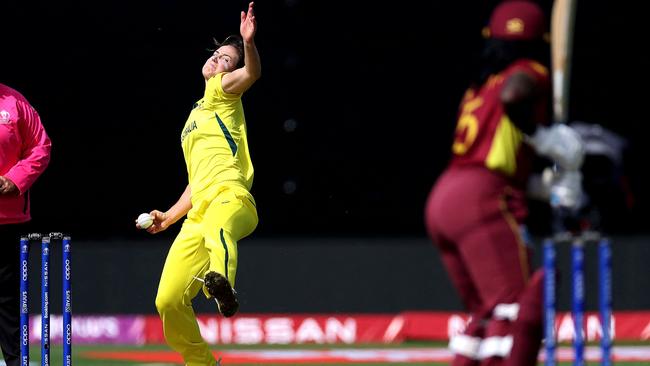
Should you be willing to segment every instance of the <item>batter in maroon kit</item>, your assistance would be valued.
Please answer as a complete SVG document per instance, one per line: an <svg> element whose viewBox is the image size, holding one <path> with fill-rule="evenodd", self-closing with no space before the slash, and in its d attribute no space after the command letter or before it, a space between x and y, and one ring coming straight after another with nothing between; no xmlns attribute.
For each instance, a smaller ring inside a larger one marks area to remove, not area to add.
<svg viewBox="0 0 650 366"><path fill-rule="evenodd" d="M481 71L465 94L460 105L451 161L432 189L426 207L425 218L429 235L440 251L443 263L471 318L465 332L452 338L449 345L455 356L452 365L535 365L542 337L542 271L531 271L530 248L526 240L524 223L527 216L526 189L531 163L535 153L547 156L572 173L570 184L562 187L562 203L568 206L579 192L581 176L579 170L583 155L582 145L577 134L565 125L546 126L549 121L550 80L546 64L550 47L544 40L547 24L542 10L534 3L523 1L507 1L496 7L490 18Z"/></svg>

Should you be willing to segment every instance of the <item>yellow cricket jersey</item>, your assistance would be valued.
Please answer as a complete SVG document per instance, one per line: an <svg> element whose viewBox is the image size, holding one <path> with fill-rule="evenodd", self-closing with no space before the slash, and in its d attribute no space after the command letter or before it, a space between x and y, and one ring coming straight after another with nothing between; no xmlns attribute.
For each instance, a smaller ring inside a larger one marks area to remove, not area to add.
<svg viewBox="0 0 650 366"><path fill-rule="evenodd" d="M217 194L222 185L238 186L249 191L252 185L254 171L248 149L245 118L240 94L227 94L222 87L223 72L208 80L203 98L196 103L186 122L181 134L181 142L187 169L192 196L192 203L196 206L198 202L212 200Z"/></svg>

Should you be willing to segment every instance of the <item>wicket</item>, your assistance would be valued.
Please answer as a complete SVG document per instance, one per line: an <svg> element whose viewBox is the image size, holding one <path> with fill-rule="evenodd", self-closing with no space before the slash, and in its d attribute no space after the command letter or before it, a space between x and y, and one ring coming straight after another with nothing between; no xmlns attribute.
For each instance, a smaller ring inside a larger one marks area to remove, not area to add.
<svg viewBox="0 0 650 366"><path fill-rule="evenodd" d="M558 235L553 238L547 238L543 245L544 285L544 318L545 366L556 366L556 334L555 329L556 307L556 244L571 243L572 312L575 336L573 341L574 361L573 366L585 366L584 354L585 342L583 334L585 290L584 273L584 245L598 243L598 261L599 311L601 320L602 334L600 342L601 358L601 366L611 366L611 347L612 343L610 331L611 323L611 305L612 301L611 286L611 252L609 240L594 232L586 232L578 236L567 234Z"/></svg>
<svg viewBox="0 0 650 366"><path fill-rule="evenodd" d="M41 366L50 366L50 315L49 306L50 302L49 291L50 263L50 246L51 240L62 240L62 276L63 284L62 289L63 301L62 305L63 313L63 365L72 366L72 356L71 352L72 340L71 287L71 238L60 233L51 233L45 236L38 233L31 233L20 237L20 260L21 264L20 303L21 312L20 317L21 341L20 345L21 351L21 366L29 366L29 274L29 245L32 240L41 240Z"/></svg>

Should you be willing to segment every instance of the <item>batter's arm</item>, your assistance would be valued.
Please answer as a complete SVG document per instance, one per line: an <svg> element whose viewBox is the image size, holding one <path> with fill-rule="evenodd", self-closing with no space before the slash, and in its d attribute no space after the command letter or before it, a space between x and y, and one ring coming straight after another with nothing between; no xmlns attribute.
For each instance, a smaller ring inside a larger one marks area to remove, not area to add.
<svg viewBox="0 0 650 366"><path fill-rule="evenodd" d="M505 111L513 123L524 133L528 135L534 133L537 127L534 117L535 109L535 103L540 91L536 80L530 75L524 72L516 72L509 77L504 83L500 97Z"/></svg>

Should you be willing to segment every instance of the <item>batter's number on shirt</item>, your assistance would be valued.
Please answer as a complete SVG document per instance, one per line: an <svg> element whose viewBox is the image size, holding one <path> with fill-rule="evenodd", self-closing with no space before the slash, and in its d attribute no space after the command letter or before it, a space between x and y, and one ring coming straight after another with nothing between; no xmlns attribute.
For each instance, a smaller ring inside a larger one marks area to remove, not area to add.
<svg viewBox="0 0 650 366"><path fill-rule="evenodd" d="M463 155L467 152L474 142L478 133L478 118L473 113L477 108L481 106L483 102L482 98L478 97L466 102L463 106L462 113L458 120L456 128L455 139L453 145L453 153L459 155Z"/></svg>

